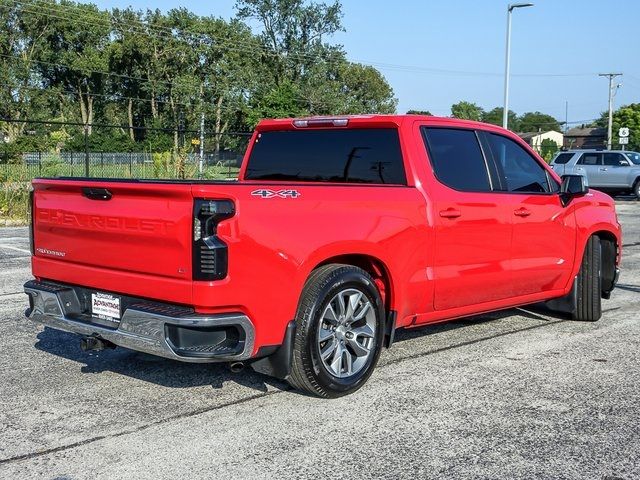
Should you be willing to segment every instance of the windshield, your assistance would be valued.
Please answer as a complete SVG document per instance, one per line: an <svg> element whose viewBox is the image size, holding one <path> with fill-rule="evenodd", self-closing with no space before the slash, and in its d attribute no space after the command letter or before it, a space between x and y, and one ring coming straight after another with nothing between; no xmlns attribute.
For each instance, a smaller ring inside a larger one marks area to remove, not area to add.
<svg viewBox="0 0 640 480"><path fill-rule="evenodd" d="M627 156L634 164L639 165L640 165L640 153L636 152L625 152L625 153Z"/></svg>

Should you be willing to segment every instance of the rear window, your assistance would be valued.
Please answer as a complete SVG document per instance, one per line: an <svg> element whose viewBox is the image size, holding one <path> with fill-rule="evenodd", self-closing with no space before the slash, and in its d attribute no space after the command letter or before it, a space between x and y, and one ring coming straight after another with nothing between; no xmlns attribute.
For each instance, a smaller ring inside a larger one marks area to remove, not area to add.
<svg viewBox="0 0 640 480"><path fill-rule="evenodd" d="M568 163L573 156L575 154L571 153L561 153L554 159L552 163L555 164L564 164Z"/></svg>
<svg viewBox="0 0 640 480"><path fill-rule="evenodd" d="M329 129L327 130L301 130L262 132L257 138L251 152L244 179L348 183L389 184L407 185L397 129Z"/></svg>

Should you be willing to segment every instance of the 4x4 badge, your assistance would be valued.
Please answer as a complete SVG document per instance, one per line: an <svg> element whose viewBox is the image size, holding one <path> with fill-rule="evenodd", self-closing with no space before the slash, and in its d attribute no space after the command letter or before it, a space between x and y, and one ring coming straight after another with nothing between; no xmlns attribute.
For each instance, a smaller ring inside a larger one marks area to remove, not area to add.
<svg viewBox="0 0 640 480"><path fill-rule="evenodd" d="M282 198L298 198L302 194L296 190L285 189L276 191L268 189L259 189L251 192L251 196L257 196L263 198L275 198L273 197Z"/></svg>

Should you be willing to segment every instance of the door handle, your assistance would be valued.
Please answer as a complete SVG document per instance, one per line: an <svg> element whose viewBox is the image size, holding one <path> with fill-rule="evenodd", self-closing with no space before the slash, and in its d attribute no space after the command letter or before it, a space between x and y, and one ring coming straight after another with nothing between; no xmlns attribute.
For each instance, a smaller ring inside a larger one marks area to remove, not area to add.
<svg viewBox="0 0 640 480"><path fill-rule="evenodd" d="M598 170L603 171L607 171L607 168L601 168Z"/></svg>
<svg viewBox="0 0 640 480"><path fill-rule="evenodd" d="M104 188L100 188L84 187L82 190L82 194L87 198L94 200L109 201L112 197L112 193L108 190Z"/></svg>
<svg viewBox="0 0 640 480"><path fill-rule="evenodd" d="M449 218L451 219L456 218L461 216L461 212L460 211L453 208L449 208L445 210L441 210L439 213L440 216L444 218Z"/></svg>
<svg viewBox="0 0 640 480"><path fill-rule="evenodd" d="M531 215L531 212L525 208L522 208L515 210L514 213L516 216L525 217Z"/></svg>

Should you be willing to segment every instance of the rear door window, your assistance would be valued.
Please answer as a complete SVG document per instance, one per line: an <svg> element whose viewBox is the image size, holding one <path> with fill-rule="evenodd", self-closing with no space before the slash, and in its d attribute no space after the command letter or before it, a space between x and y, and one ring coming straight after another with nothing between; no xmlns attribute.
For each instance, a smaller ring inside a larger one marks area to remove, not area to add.
<svg viewBox="0 0 640 480"><path fill-rule="evenodd" d="M314 182L353 183L406 185L406 180L399 138L397 129L336 129L269 131L260 133L253 146L248 162L245 179L256 180L305 181Z"/></svg>
<svg viewBox="0 0 640 480"><path fill-rule="evenodd" d="M434 173L440 182L456 190L482 192L491 191L491 185L486 163L475 132L471 130L423 127L422 132Z"/></svg>
<svg viewBox="0 0 640 480"><path fill-rule="evenodd" d="M602 155L598 153L584 153L576 164L587 165L602 165Z"/></svg>
<svg viewBox="0 0 640 480"><path fill-rule="evenodd" d="M509 192L544 193L549 193L551 190L548 179L547 173L540 163L536 160L521 146L514 141L508 138L498 134L488 133L487 137L494 160L501 171L506 183L506 187Z"/></svg>

